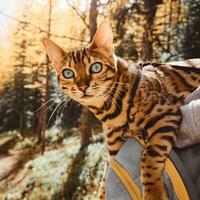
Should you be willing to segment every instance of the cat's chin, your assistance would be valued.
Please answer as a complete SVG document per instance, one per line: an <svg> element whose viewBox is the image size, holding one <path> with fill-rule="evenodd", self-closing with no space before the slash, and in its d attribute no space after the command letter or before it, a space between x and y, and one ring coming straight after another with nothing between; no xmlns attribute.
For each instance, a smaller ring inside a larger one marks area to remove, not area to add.
<svg viewBox="0 0 200 200"><path fill-rule="evenodd" d="M93 101L94 97L93 95L86 95L85 93L85 95L77 97L72 98L73 100L83 105L86 105L88 102Z"/></svg>
<svg viewBox="0 0 200 200"><path fill-rule="evenodd" d="M83 99L87 99L95 96L92 95L86 94L84 94L79 98Z"/></svg>
<svg viewBox="0 0 200 200"><path fill-rule="evenodd" d="M86 106L86 107L90 105L96 105L100 103L98 102L102 102L101 96L89 95L84 95L82 98L76 99L76 101L84 106Z"/></svg>

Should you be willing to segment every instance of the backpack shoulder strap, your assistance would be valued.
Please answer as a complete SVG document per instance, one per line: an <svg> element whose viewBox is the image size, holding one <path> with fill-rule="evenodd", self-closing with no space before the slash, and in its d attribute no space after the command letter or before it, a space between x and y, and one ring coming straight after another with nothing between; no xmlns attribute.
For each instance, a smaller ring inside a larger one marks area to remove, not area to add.
<svg viewBox="0 0 200 200"><path fill-rule="evenodd" d="M183 181L189 195L190 199L195 200L199 200L199 197L198 190L197 186L192 178L194 170L196 173L194 174L198 174L198 166L200 166L200 165L196 164L198 163L200 159L197 159L196 157L196 153L192 154L187 153L190 152L192 152L192 150L197 152L198 149L195 148L195 146L192 146L186 149L173 149L170 154L169 157L171 161L174 165ZM185 160L182 160L182 156L184 155ZM198 179L198 177L196 177L195 180L196 182Z"/></svg>
<svg viewBox="0 0 200 200"><path fill-rule="evenodd" d="M181 177L179 173L171 160L168 158L165 163L165 170L170 178L171 182L172 182L173 188L179 200L190 200L190 198L188 194L187 190Z"/></svg>
<svg viewBox="0 0 200 200"><path fill-rule="evenodd" d="M131 198L135 200L140 200L142 199L142 195L140 190L132 178L126 170L117 160L113 159L109 159L108 161L113 170L116 174L118 177L122 182L126 188Z"/></svg>

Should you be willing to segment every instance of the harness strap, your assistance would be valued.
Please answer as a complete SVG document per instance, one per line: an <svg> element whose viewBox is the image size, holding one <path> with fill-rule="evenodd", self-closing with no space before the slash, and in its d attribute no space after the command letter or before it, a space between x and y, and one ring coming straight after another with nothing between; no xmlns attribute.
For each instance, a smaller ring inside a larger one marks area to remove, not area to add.
<svg viewBox="0 0 200 200"><path fill-rule="evenodd" d="M130 111L134 101L136 94L140 81L142 73L141 68L142 70L142 66L140 64L137 68L137 73L131 89L130 94L129 105L127 111L128 120L126 126L125 124L125 129L127 129L123 132L125 133L121 135L121 139L125 141L130 137L128 136L130 135L126 136L126 132L128 131L129 122L131 121L130 116Z"/></svg>

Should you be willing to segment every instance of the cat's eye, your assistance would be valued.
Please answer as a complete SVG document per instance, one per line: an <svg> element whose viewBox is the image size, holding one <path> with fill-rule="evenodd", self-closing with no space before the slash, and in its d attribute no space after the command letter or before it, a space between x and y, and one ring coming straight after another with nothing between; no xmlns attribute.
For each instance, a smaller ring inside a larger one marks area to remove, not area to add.
<svg viewBox="0 0 200 200"><path fill-rule="evenodd" d="M95 73L99 73L102 69L102 64L98 62L97 62L93 64L92 64L90 68L90 72Z"/></svg>
<svg viewBox="0 0 200 200"><path fill-rule="evenodd" d="M74 76L74 72L72 70L68 69L64 69L62 72L63 76L67 79L73 78Z"/></svg>

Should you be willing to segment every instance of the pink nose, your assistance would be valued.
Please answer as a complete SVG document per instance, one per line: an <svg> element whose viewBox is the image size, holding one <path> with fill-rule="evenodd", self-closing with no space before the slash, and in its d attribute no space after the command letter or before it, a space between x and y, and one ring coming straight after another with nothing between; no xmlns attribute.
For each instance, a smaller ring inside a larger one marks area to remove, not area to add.
<svg viewBox="0 0 200 200"><path fill-rule="evenodd" d="M87 85L80 85L82 86L78 86L78 89L83 92L85 92L88 87Z"/></svg>

